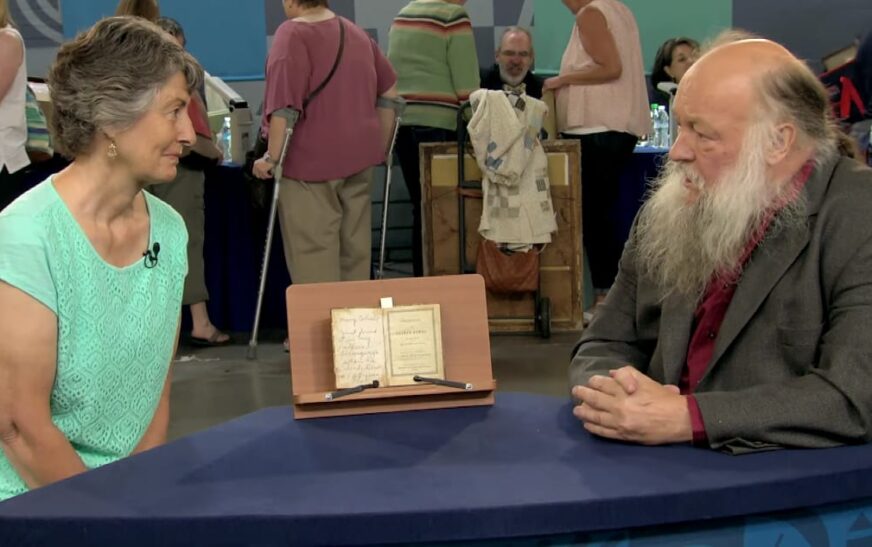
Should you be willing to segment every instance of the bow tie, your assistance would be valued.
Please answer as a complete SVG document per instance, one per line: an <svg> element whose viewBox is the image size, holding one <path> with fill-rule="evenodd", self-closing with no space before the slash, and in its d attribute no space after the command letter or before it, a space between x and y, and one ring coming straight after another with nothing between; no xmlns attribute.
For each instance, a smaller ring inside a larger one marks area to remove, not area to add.
<svg viewBox="0 0 872 547"><path fill-rule="evenodd" d="M503 90L506 92L519 95L525 94L526 90L526 85L523 81L517 85L513 85L505 83L503 85Z"/></svg>

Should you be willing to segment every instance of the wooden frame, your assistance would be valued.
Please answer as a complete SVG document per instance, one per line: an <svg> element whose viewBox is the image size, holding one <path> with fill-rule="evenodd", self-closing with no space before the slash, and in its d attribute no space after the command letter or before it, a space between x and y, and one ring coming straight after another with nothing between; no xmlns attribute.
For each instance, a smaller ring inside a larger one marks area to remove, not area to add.
<svg viewBox="0 0 872 547"><path fill-rule="evenodd" d="M294 413L295 419L424 409L487 405L493 404L496 384L493 379L483 279L477 275L450 276L292 285L286 290ZM399 386L370 389L332 401L325 400L325 395L335 389L330 309L344 307L379 307L381 297L391 297L395 305L440 304L441 314L444 370L446 379L472 383L472 389L466 390L430 385Z"/></svg>
<svg viewBox="0 0 872 547"><path fill-rule="evenodd" d="M547 156L553 206L557 217L558 230L541 255L540 272L540 295L551 300L552 331L580 331L583 323L583 272L581 262L581 201L580 146L578 140L547 140L542 143ZM425 268L427 275L436 276L460 273L457 189L457 143L452 143L421 144L420 156L423 190L422 211L423 216ZM487 303L490 332L535 332L535 299L532 293L513 295L498 295L487 292ZM463 227L466 234L466 263L474 266L480 237L477 230L481 215L481 200L468 199ZM481 180L481 173L472 155L467 153L465 157L465 171L467 180Z"/></svg>

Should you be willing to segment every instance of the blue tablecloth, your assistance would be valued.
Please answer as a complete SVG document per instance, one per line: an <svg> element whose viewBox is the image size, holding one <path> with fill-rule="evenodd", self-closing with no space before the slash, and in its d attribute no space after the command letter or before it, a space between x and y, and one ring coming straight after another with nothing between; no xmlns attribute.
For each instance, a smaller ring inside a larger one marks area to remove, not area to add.
<svg viewBox="0 0 872 547"><path fill-rule="evenodd" d="M467 541L491 538L562 536L578 543L607 537L616 542L636 538L640 544L671 529L635 532L631 528L696 521L723 525L714 519L856 500L872 496L872 446L782 451L736 457L688 446L642 447L594 439L581 428L564 399L527 394L499 393L495 406L294 421L288 406L266 409L66 481L0 503L0 545L273 545ZM838 509L841 521L825 525L809 510L781 518L802 538L833 537L871 528L859 522L866 505L856 504ZM765 537L774 530L761 519L742 521L738 537ZM743 545L720 531L718 545ZM795 524L810 515L818 524ZM587 535L601 530L618 530L604 535Z"/></svg>

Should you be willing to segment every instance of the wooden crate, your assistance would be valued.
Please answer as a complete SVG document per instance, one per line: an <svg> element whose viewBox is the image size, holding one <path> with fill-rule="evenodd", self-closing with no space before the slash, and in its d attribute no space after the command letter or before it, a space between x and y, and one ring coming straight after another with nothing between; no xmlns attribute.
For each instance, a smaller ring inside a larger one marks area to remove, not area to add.
<svg viewBox="0 0 872 547"><path fill-rule="evenodd" d="M541 296L551 299L552 331L576 331L582 329L582 275L580 251L581 245L580 149L577 141L552 140L543 142L548 159L552 199L557 218L558 231L541 256L540 273ZM423 233L425 269L428 275L447 275L460 273L457 173L457 145L452 142L421 145L421 156L423 191ZM497 295L488 292L487 299L490 332L535 332L535 299L533 294ZM466 198L464 226L466 237L466 265L474 266L480 238L478 230L482 207L482 200ZM468 152L465 156L466 180L481 180L481 173L473 157Z"/></svg>

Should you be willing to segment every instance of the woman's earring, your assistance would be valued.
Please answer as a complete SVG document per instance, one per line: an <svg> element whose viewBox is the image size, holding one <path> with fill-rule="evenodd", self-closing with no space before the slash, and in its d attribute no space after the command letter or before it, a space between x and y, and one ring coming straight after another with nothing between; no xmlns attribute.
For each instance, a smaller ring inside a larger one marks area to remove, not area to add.
<svg viewBox="0 0 872 547"><path fill-rule="evenodd" d="M115 143L111 141L108 150L108 155L109 159L114 159L117 157L118 153L117 147Z"/></svg>

